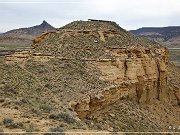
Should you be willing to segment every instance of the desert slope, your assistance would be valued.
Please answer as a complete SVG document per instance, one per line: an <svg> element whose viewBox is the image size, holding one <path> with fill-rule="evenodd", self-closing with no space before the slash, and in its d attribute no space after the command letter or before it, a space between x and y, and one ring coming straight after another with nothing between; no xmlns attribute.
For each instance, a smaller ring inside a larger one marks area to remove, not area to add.
<svg viewBox="0 0 180 135"><path fill-rule="evenodd" d="M0 66L0 72L2 76L0 79L1 102L0 107L3 110L12 110L7 113L1 112L0 119L2 121L1 128L5 131L35 131L106 131L110 132L115 131L132 131L136 132L151 131L163 132L174 131L178 131L178 127L180 123L179 109L180 101L179 71L174 66L169 64L168 57L168 49L155 42L138 38L117 25L115 22L98 20L91 20L87 21L75 21L60 28L55 31L45 33L35 38L33 42L32 49L28 51L17 52L11 55L6 55ZM175 130L169 129L169 125L175 127Z"/></svg>

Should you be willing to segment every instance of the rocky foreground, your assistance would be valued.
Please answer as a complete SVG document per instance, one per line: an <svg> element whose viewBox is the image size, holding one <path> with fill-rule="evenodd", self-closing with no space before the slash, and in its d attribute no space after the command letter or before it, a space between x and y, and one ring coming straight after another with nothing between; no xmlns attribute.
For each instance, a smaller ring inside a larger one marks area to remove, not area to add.
<svg viewBox="0 0 180 135"><path fill-rule="evenodd" d="M5 131L25 131L29 132L36 131L41 131L45 132L50 131L90 131L126 132L130 131L135 132L163 132L180 131L179 127L180 123L180 72L174 66L169 63L168 56L168 50L157 43L146 40L139 39L120 27L115 22L96 20L90 20L88 21L76 21L54 31L46 33L34 39L31 50L27 51L17 52L12 55L7 55L4 60L0 65L0 71L2 76L0 80L0 91L1 95L0 112L1 128ZM10 118L10 124L6 121Z"/></svg>

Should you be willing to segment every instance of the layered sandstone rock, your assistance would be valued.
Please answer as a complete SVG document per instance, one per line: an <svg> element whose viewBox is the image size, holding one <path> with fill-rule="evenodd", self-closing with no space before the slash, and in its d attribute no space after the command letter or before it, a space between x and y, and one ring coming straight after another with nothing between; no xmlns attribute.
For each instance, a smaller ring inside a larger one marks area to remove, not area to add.
<svg viewBox="0 0 180 135"><path fill-rule="evenodd" d="M168 54L166 48L160 48L149 49L141 47L136 48L128 48L126 49L114 48L108 51L117 57L112 60L105 60L93 62L100 70L102 72L102 76L100 76L100 79L114 83L115 85L111 87L96 93L90 95L84 99L79 101L74 107L75 111L79 114L80 117L86 117L94 112L99 109L103 107L113 103L119 99L128 97L130 99L135 100L140 103L144 103L151 104L157 101L155 100L165 101L169 102L168 100L169 94L167 82L167 66L168 62L167 60Z"/></svg>
<svg viewBox="0 0 180 135"><path fill-rule="evenodd" d="M102 29L98 23L98 28L91 30L83 28L81 31L78 26L70 29L69 27L74 24L69 24L70 26L66 26L54 32L46 33L38 37L34 40L33 49L28 53L20 53L9 56L6 57L6 63L16 63L29 60L30 59L36 62L48 62L54 59L61 61L77 61L86 65L86 71L89 71L88 67L93 67L95 71L99 72L99 76L95 76L102 82L106 82L108 85L95 90L94 88L88 84L89 90L81 91L83 96L74 97L70 98L71 102L67 96L67 101L72 110L76 112L79 118L93 117L94 114L99 110L107 106L116 102L117 100L126 98L127 99L136 101L141 104L153 104L158 100L163 102L172 103L178 105L180 101L179 91L179 87L169 86L168 82L168 50L155 43L141 41L121 28L117 28L114 24L109 27L105 28L111 22L107 22ZM76 81L80 84L80 88L76 89L76 95L78 95L79 89L84 89L83 83ZM88 75L94 75L94 72L87 72ZM94 21L92 24L88 22L91 28ZM73 74L76 74L75 70ZM65 84L68 86L71 84ZM52 83L54 86L54 81ZM65 71L63 70L58 72ZM64 95L66 99L65 93Z"/></svg>

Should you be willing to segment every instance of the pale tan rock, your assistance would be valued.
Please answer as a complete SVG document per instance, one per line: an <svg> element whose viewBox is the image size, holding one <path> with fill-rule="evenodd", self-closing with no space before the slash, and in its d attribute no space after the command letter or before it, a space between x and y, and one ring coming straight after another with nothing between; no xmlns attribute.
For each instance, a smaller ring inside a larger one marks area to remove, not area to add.
<svg viewBox="0 0 180 135"><path fill-rule="evenodd" d="M104 48L105 52L110 54L113 58L82 58L81 60L88 62L91 61L94 66L100 70L101 74L99 77L100 80L106 81L114 85L114 86L103 89L95 93L91 93L82 98L77 101L70 101L69 105L77 114L79 118L84 118L88 117L93 113L105 106L110 105L120 99L127 98L131 100L135 100L139 103L151 104L158 100L175 104L179 104L180 96L178 88L173 87L169 88L167 81L168 76L167 74L168 56L168 52L166 48L149 48L145 46L137 46L132 45L123 47ZM6 56L5 60L7 64L11 64L15 63L20 64L22 68L24 63L29 59L39 62L47 62L52 59L56 58L60 60L74 60L74 58L53 56L50 54L35 53L28 51L24 51L22 52L18 52L11 55ZM73 36L80 34L86 35L90 35L106 43L106 37L112 37L118 33L116 31L104 30L99 31L85 30L64 30L65 32L60 38ZM37 47L39 43L43 41L50 34L46 33L35 39L33 47ZM91 48L75 48L82 51L87 50L94 50Z"/></svg>
<svg viewBox="0 0 180 135"><path fill-rule="evenodd" d="M111 104L122 98L128 97L131 100L135 100L142 104L152 104L159 100L164 102L168 102L173 101L171 102L175 104L179 104L179 89L178 92L173 91L177 88L171 88L172 96L170 99L169 95L167 81L167 61L166 57L168 57L165 48L152 50L142 47L136 48L130 47L129 50L119 49L114 48L106 51L111 53L117 58L112 60L109 59L96 62L96 60L94 63L100 70L102 74L100 77L100 79L114 83L120 86L112 86L101 92L94 94L89 97L91 97L89 102L88 109L88 114L85 116L91 115L95 112L103 107ZM85 102L80 100L77 104L82 104L82 106L86 106L84 104ZM79 110L79 114L82 114L83 109ZM158 53L157 57L154 56ZM127 54L131 51L132 53Z"/></svg>
<svg viewBox="0 0 180 135"><path fill-rule="evenodd" d="M115 117L115 114L112 113L108 114L112 117Z"/></svg>

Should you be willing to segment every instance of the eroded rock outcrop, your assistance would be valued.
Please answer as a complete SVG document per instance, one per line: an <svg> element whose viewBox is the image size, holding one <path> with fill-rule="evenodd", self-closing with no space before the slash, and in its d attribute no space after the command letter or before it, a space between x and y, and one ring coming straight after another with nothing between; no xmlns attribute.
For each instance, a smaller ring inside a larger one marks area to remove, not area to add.
<svg viewBox="0 0 180 135"><path fill-rule="evenodd" d="M173 90L169 91L169 86L167 83L167 78L168 52L166 48L157 48L149 49L141 47L136 48L129 48L125 49L115 48L109 50L108 51L117 57L112 60L103 60L93 63L98 67L102 73L102 76L100 76L100 79L114 83L115 85L111 87L96 93L90 95L76 103L73 107L76 112L80 118L90 117L93 116L93 113L102 108L115 102L120 99L127 98L132 99L130 100L135 100L139 103L153 104L158 100L162 101L167 103L175 101L177 106L179 103L179 98L178 94L179 88L170 88Z"/></svg>
<svg viewBox="0 0 180 135"><path fill-rule="evenodd" d="M55 59L59 61L74 61L79 64L77 69L70 75L83 75L86 71L88 75L93 76L95 72L87 72L89 67L93 67L99 74L95 76L99 79L97 80L108 84L98 89L93 89L95 84L94 81L91 86L87 80L88 84L87 83L88 91L84 89L83 78L80 78L81 84L77 81L80 86L76 90L77 96L80 88L83 96L73 97L67 100L71 109L75 111L79 118L93 117L96 112L101 109L116 102L117 100L126 98L127 99L136 101L141 104L154 104L157 100L175 105L180 105L179 87L168 84L168 50L155 43L142 41L138 39L129 33L114 25L110 25L111 22L104 22L107 23L102 29L100 24L92 30L79 27L87 25L75 25L78 27L69 28L75 24L70 24L67 26L53 32L45 33L35 39L31 51L27 52L16 53L12 55L6 56L6 63L9 64L15 63L17 64L29 60L29 59L36 62L45 63ZM58 78L56 81L63 81L67 84L62 89L69 87L68 80L69 82L69 76L63 75L67 77ZM51 68L53 71L60 70L56 73L64 72L62 71L69 73L63 65L71 65L68 63L61 64L63 69L59 70L59 69ZM52 80L47 77L45 78L52 81L53 87L55 84L53 80L56 75L54 75ZM88 23L90 28L94 25L95 22ZM84 63L86 69L80 69ZM61 86L57 85L56 88Z"/></svg>

